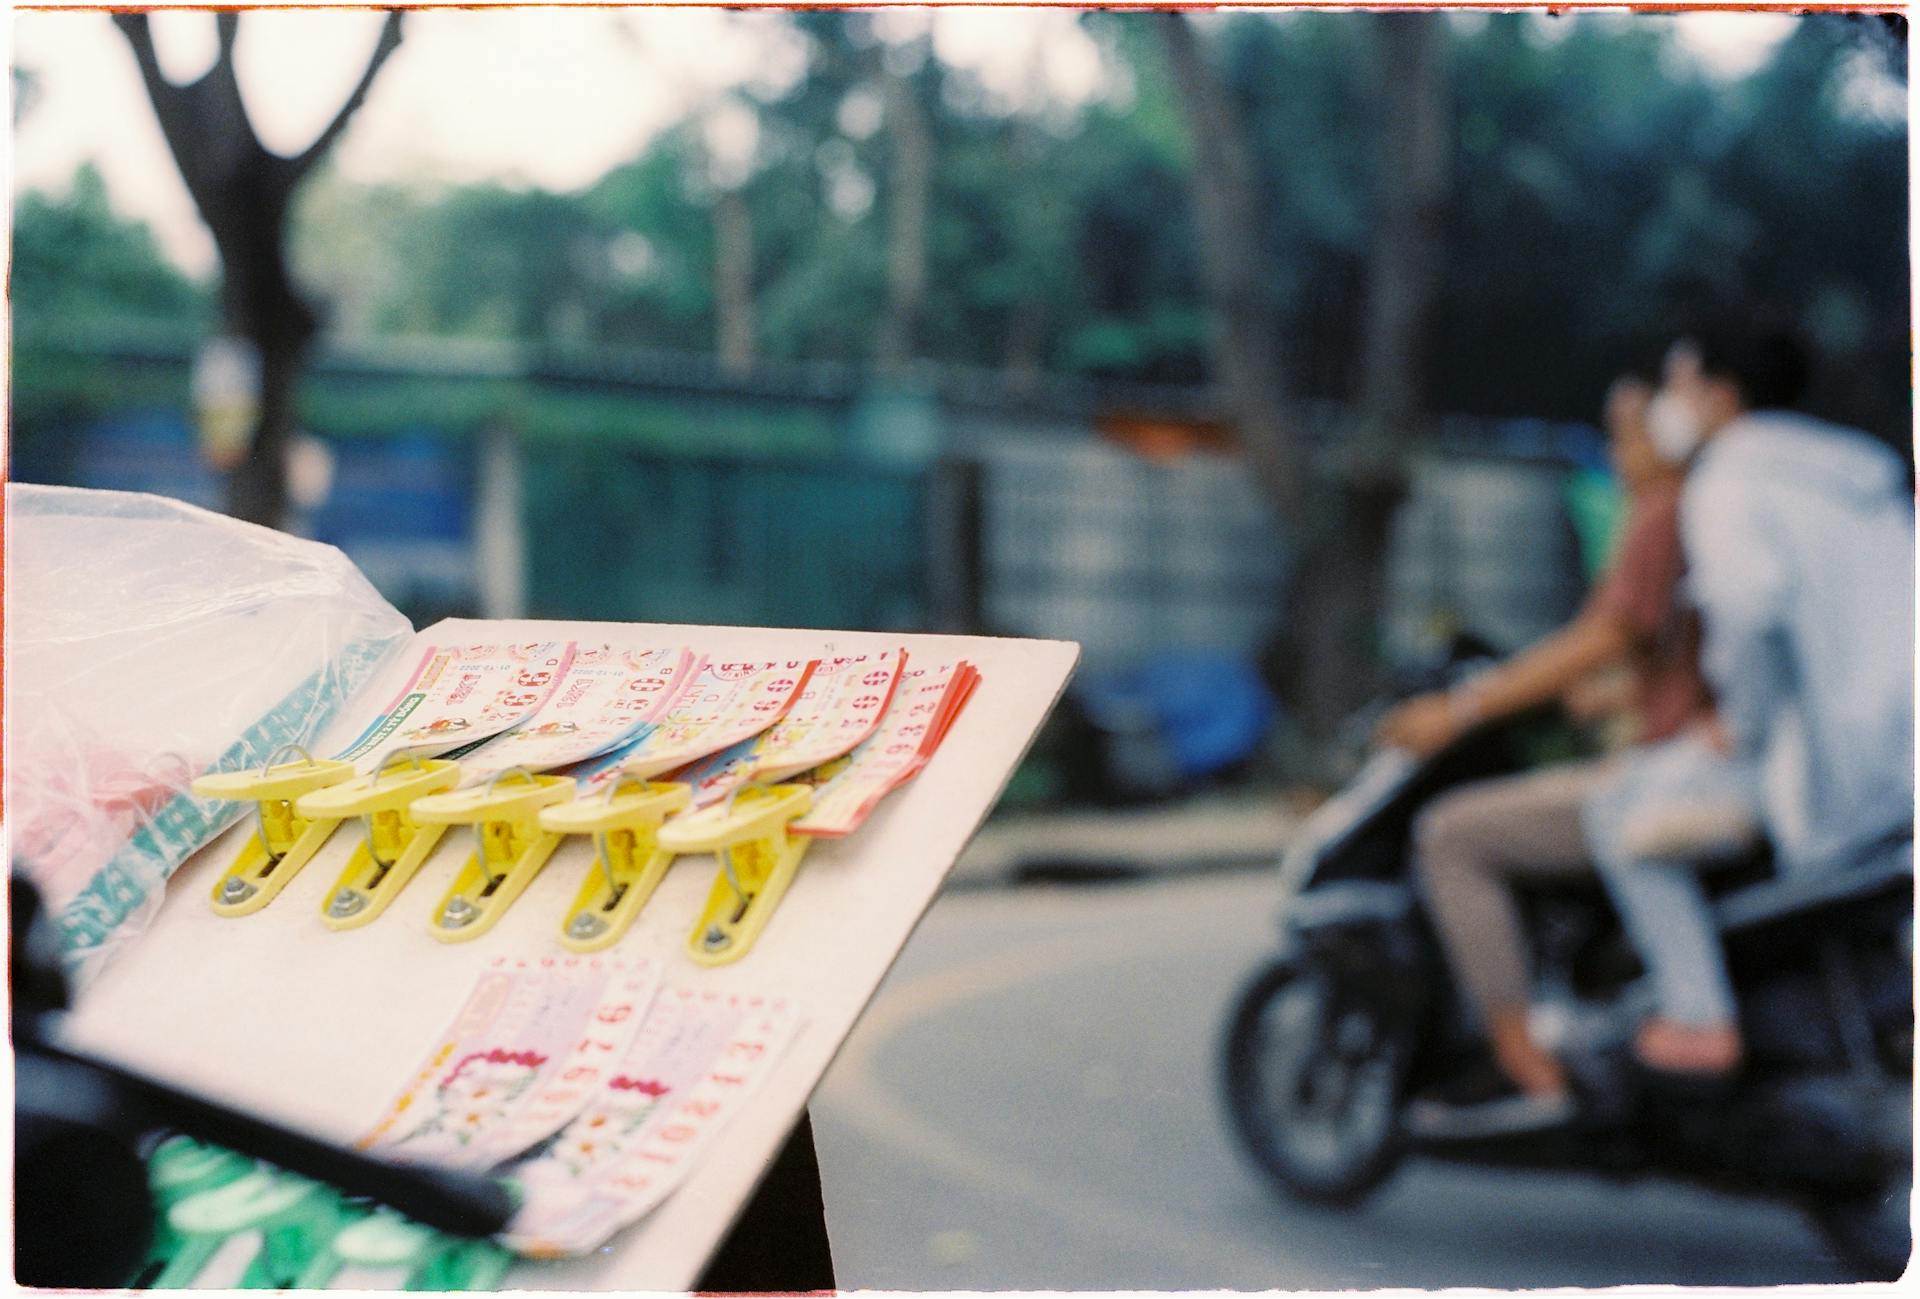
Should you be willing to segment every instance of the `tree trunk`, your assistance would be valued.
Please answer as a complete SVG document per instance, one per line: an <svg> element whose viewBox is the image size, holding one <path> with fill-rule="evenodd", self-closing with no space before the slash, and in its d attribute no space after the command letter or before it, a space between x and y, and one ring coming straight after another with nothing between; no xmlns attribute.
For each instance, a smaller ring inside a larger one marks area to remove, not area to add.
<svg viewBox="0 0 1920 1299"><path fill-rule="evenodd" d="M1163 12L1156 19L1193 145L1192 178L1202 278L1215 320L1214 362L1242 448L1280 513L1292 556L1276 679L1306 738L1324 745L1349 713L1378 689L1387 532L1402 495L1402 455L1420 406L1421 331L1437 284L1450 149L1450 117L1442 59L1443 19L1430 14L1378 16L1380 83L1386 96L1379 185L1380 221L1371 262L1358 419L1347 445L1318 466L1289 420L1271 272L1253 155L1244 126L1184 16Z"/></svg>
<svg viewBox="0 0 1920 1299"><path fill-rule="evenodd" d="M1298 612L1284 631L1284 691L1303 735L1322 745L1336 736L1343 722L1384 688L1384 662L1380 650L1387 591L1387 554L1391 526L1405 492L1384 477L1362 476L1332 485L1324 492L1325 514L1303 545L1290 593L1289 609Z"/></svg>
<svg viewBox="0 0 1920 1299"><path fill-rule="evenodd" d="M1322 738L1383 688L1384 661L1378 650L1385 608L1389 530L1405 494L1406 454L1418 431L1424 395L1425 331L1443 269L1452 151L1452 109L1445 63L1445 17L1434 13L1372 14L1376 56L1375 77L1383 92L1375 232L1369 265L1355 427L1335 473L1331 516L1309 543L1294 597L1298 606L1313 613L1296 624L1292 657L1297 665L1296 698L1307 733Z"/></svg>
<svg viewBox="0 0 1920 1299"><path fill-rule="evenodd" d="M283 526L286 512L285 456L297 423L296 398L299 378L319 323L315 310L305 301L294 284L283 243L288 197L266 180L265 168L243 174L219 207L220 220L209 221L223 268L222 293L223 320L228 334L248 340L259 351L261 384L258 412L245 459L231 471L226 486L226 511L235 517L274 527Z"/></svg>
<svg viewBox="0 0 1920 1299"><path fill-rule="evenodd" d="M1213 318L1212 348L1214 365L1243 451L1290 528L1305 498L1304 452L1288 420L1281 347L1270 285L1274 282L1261 214L1257 173L1243 123L1203 51L1188 19L1175 11L1155 15L1174 81L1181 88L1181 103L1193 151L1191 170L1201 278Z"/></svg>
<svg viewBox="0 0 1920 1299"><path fill-rule="evenodd" d="M753 253L750 214L743 193L738 189L724 189L716 197L714 212L715 232L715 295L718 359L724 373L742 376L752 369L755 357L755 329L753 283Z"/></svg>
<svg viewBox="0 0 1920 1299"><path fill-rule="evenodd" d="M212 235L222 266L222 304L225 329L257 347L262 370L258 412L247 457L229 474L226 509L236 517L278 528L285 523L287 447L295 426L297 383L320 320L295 285L283 246L287 219L296 185L331 148L365 98L375 76L401 42L401 15L390 11L368 63L348 99L307 149L292 158L270 153L255 135L243 104L232 59L240 18L234 11L216 15L219 48L215 63L199 80L180 86L166 80L159 67L145 13L118 13L112 17L133 49L150 101L187 188Z"/></svg>
<svg viewBox="0 0 1920 1299"><path fill-rule="evenodd" d="M1047 314L1043 303L1027 298L1015 305L1008 320L1002 363L1004 381L1012 394L1026 395L1037 391L1044 374L1043 357L1046 335Z"/></svg>
<svg viewBox="0 0 1920 1299"><path fill-rule="evenodd" d="M260 348L261 386L259 411L246 457L230 471L226 484L224 509L233 517L277 528L284 526L286 518L286 453L296 426L297 387L306 351L252 341Z"/></svg>
<svg viewBox="0 0 1920 1299"><path fill-rule="evenodd" d="M232 334L247 339L259 350L261 384L258 414L246 457L230 474L226 487L226 510L232 516L276 528L286 525L286 453L297 423L296 399L299 380L313 337L318 331L318 316L295 289L280 238L283 219L276 214L215 239L223 267L223 304L226 327Z"/></svg>
<svg viewBox="0 0 1920 1299"><path fill-rule="evenodd" d="M1377 193L1377 221L1369 277L1358 401L1370 434L1389 453L1404 442L1422 407L1425 353L1423 334L1441 278L1452 161L1451 96L1445 66L1446 16L1435 13L1372 14L1379 82L1384 90L1384 137Z"/></svg>
<svg viewBox="0 0 1920 1299"><path fill-rule="evenodd" d="M898 373L915 355L925 294L927 222L931 195L934 145L930 123L909 79L889 71L883 74L886 122L891 150L888 227L888 298L875 353L882 372Z"/></svg>

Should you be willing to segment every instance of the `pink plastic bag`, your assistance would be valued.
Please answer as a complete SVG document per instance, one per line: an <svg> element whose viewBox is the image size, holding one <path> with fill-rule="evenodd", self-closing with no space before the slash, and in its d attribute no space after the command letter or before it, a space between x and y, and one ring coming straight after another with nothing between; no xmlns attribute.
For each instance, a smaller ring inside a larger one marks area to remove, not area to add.
<svg viewBox="0 0 1920 1299"><path fill-rule="evenodd" d="M177 501L139 494L14 484L7 487L6 622L6 812L12 868L32 876L61 932L71 974L83 980L151 919L171 871L241 814L240 805L193 797L188 784L202 772L258 766L285 743L311 744L347 701L411 635L410 627L337 549L220 516Z"/></svg>

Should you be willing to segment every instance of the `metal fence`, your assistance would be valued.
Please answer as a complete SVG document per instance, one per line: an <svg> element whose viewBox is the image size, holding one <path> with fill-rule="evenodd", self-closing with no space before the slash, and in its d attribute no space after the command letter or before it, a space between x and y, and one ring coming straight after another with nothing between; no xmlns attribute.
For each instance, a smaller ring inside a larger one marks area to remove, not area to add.
<svg viewBox="0 0 1920 1299"><path fill-rule="evenodd" d="M523 501L529 614L541 616L643 621L903 629L924 625L927 556L923 538L923 476L836 457L816 461L759 463L712 457L670 457L611 448L590 448L559 457L526 460Z"/></svg>
<svg viewBox="0 0 1920 1299"><path fill-rule="evenodd" d="M1284 567L1276 518L1239 461L1197 455L1172 463L1153 463L1120 448L1091 441L1076 444L1005 445L981 451L982 607L989 625L1010 632L1078 640L1090 664L1122 665L1166 648L1205 648L1253 655L1276 628Z"/></svg>
<svg viewBox="0 0 1920 1299"><path fill-rule="evenodd" d="M1048 401L1005 397L979 376L922 388L916 426L944 430L940 458L887 452L870 395L848 374L816 368L735 385L689 365L568 366L492 352L416 355L398 347L383 355L324 357L305 385L304 422L332 450L333 491L301 521L310 534L340 545L415 622L449 613L888 629L975 629L1080 640L1089 664L1124 665L1171 646L1253 653L1280 627L1284 560L1277 521L1244 465L1207 453L1154 463L1096 436L1091 390L1069 385ZM1526 639L1565 615L1583 583L1579 548L1567 524L1564 485L1570 465L1594 459L1598 435L1577 425L1444 420L1395 530L1385 648L1405 652L1436 622L1451 619L1504 642ZM211 505L218 484L198 458L185 415L187 349L48 353L27 348L15 353L14 477L159 492ZM1310 405L1299 414L1314 441L1341 437L1340 409ZM1208 396L1158 394L1204 407Z"/></svg>

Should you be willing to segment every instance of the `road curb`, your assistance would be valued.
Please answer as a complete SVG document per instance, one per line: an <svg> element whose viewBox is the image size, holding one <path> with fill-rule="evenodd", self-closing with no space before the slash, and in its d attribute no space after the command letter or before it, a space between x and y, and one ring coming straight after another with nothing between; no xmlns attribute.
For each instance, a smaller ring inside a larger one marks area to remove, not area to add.
<svg viewBox="0 0 1920 1299"><path fill-rule="evenodd" d="M990 822L965 849L945 885L954 890L1004 888L1043 883L1108 883L1186 875L1272 868L1300 818L1275 802L1213 801L1164 807L1018 815Z"/></svg>

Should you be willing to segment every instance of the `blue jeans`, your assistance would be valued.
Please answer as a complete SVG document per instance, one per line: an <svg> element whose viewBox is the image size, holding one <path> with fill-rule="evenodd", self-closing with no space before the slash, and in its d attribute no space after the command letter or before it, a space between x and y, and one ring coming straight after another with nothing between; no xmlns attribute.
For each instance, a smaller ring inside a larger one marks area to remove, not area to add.
<svg viewBox="0 0 1920 1299"><path fill-rule="evenodd" d="M1698 876L1697 854L1679 855L1671 845L1702 834L1702 819L1720 827L1722 840L1756 834L1760 816L1758 778L1750 762L1720 753L1696 733L1687 733L1625 753L1616 774L1589 798L1582 817L1590 851L1630 938L1645 964L1655 1010L1663 1018L1695 1028L1735 1024L1736 1005L1708 898Z"/></svg>

